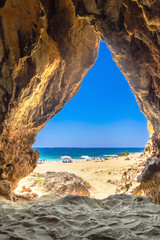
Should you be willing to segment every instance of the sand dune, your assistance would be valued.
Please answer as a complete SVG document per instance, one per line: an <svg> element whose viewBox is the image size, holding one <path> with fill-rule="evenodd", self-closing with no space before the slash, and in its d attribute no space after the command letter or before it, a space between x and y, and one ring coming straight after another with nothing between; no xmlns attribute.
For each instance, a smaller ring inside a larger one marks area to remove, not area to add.
<svg viewBox="0 0 160 240"><path fill-rule="evenodd" d="M113 195L103 200L98 200L76 195L69 195L63 198L53 201L54 196L49 195L36 202L28 204L22 204L20 205L16 203L6 202L1 202L0 219L0 240L56 240L60 239L65 240L131 240L159 240L160 232L160 206L151 202L146 198L141 196L123 195Z"/></svg>

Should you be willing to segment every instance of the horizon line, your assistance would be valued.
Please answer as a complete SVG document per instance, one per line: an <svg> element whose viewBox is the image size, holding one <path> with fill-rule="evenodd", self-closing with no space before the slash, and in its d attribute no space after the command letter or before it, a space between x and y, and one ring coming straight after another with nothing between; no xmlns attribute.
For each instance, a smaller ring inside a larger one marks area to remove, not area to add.
<svg viewBox="0 0 160 240"><path fill-rule="evenodd" d="M132 147L134 146L130 147L124 147L126 146L120 147L46 147L48 146L40 147L37 146L32 148L145 148L145 146L141 147Z"/></svg>

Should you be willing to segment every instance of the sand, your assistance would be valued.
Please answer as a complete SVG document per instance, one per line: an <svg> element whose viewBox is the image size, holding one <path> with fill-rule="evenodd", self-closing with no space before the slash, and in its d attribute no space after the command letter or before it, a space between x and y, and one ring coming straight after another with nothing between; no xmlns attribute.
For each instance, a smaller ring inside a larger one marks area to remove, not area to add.
<svg viewBox="0 0 160 240"><path fill-rule="evenodd" d="M23 202L14 203L6 200L0 201L0 240L88 240L160 240L160 206L153 203L147 198L142 196L126 195L112 195L107 198L102 198L115 190L115 184L105 183L110 179L116 181L120 178L123 171L142 158L141 154L135 154L128 157L123 157L113 158L103 162L85 161L64 164L60 162L50 162L38 165L34 172L43 173L50 171L66 171L78 175L87 181L92 185L91 192L93 196L97 196L98 199L75 195L69 195L64 197L59 195L46 195L42 197L35 197L29 202Z"/></svg>
<svg viewBox="0 0 160 240"><path fill-rule="evenodd" d="M160 206L149 201L146 197L129 195L114 195L102 200L97 200L86 197L75 195L69 195L65 197L54 201L54 196L49 196L46 198L39 199L39 202L27 204L8 203L0 202L0 240L160 240Z"/></svg>
<svg viewBox="0 0 160 240"><path fill-rule="evenodd" d="M125 156L111 157L104 161L98 161L94 160L90 161L73 161L73 163L51 162L46 162L43 164L38 164L34 172L39 173L45 173L48 171L56 171L54 172L65 171L71 173L73 173L89 183L91 185L90 192L90 196L94 198L101 199L105 198L110 195L115 193L116 187L116 182L118 182L121 178L122 173L126 170L132 165L138 161L143 158L141 153L136 153L134 154L130 154L129 156ZM109 184L108 181L112 181Z"/></svg>

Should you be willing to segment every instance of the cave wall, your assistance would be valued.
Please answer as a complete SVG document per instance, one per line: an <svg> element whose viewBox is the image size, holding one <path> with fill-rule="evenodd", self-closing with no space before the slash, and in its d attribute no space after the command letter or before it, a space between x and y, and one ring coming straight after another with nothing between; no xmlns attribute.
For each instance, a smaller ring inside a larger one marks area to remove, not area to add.
<svg viewBox="0 0 160 240"><path fill-rule="evenodd" d="M159 65L160 57L160 36L159 32L160 24L160 4L159 0L65 0L36 0L28 2L27 0L3 0L0 4L0 135L0 181L10 181L12 188L15 188L19 180L30 173L35 167L39 156L38 152L32 149L36 134L41 130L49 119L58 113L69 100L76 94L85 75L95 62L97 57L100 38L107 43L109 49L111 50L113 59L126 78L141 110L148 120L148 128L150 135L150 139L146 147L145 152L149 157L144 170L139 178L141 182L150 180L154 174L159 172L160 140L159 108L160 104L160 69Z"/></svg>
<svg viewBox="0 0 160 240"><path fill-rule="evenodd" d="M144 152L148 160L143 165L143 172L142 169L142 163L133 172L133 169L123 176L117 188L117 193L124 193L143 194L148 196L157 203L160 203L160 183L159 179L160 171L160 63L160 0L110 0L106 1L100 0L73 0L76 11L77 18L86 19L99 35L107 44L109 49L111 50L113 59L125 77L129 84L131 89L135 96L141 112L145 115L148 121L148 129L150 136L149 142L147 144ZM130 187L128 188L128 182ZM136 180L134 179L136 175Z"/></svg>
<svg viewBox="0 0 160 240"><path fill-rule="evenodd" d="M148 128L151 140L146 150L150 151L150 154L155 155L159 157L160 142L159 141L160 126L159 121L160 114L159 110L160 98L160 68L159 64L160 58L160 36L159 32L160 24L160 1L156 0L110 0L106 1L100 0L94 1L96 0L73 0L76 10L77 17L85 19L90 23L101 37L107 44L109 49L111 50L113 59L127 80L133 93L134 93L140 109L146 117L148 121Z"/></svg>
<svg viewBox="0 0 160 240"><path fill-rule="evenodd" d="M38 152L32 149L37 133L41 130L48 121L62 109L66 102L70 100L77 92L80 88L80 84L87 72L95 62L98 52L99 38L86 20L76 19L74 8L71 2L66 0L48 1L7 0L5 4L0 7L0 29L1 33L0 38L0 111L1 126L0 129L1 133L0 142L0 180L10 182L13 188L17 187L17 182L23 177L33 171L37 164L37 160L39 156Z"/></svg>

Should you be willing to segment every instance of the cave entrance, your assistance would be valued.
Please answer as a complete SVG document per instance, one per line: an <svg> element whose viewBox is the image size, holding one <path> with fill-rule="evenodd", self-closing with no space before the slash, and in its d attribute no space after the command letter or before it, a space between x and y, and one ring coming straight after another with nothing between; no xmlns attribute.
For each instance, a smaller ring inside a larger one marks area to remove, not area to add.
<svg viewBox="0 0 160 240"><path fill-rule="evenodd" d="M128 83L112 59L111 54L105 43L101 42L100 46L98 59L92 69L90 70L82 83L82 87L76 96L66 104L59 114L49 121L44 128L38 135L34 146L40 153L40 159L45 160L45 164L39 164L30 178L30 181L33 181L35 172L40 172L37 182L37 186L45 186L50 193L78 193L82 195L88 195L88 188L92 197L103 198L115 192L117 182L120 178L121 174L128 166L134 162L134 158L130 154L128 157L126 152L142 152L148 140L147 121L143 114L140 111L134 96L130 89ZM78 160L83 156L93 157L92 161L77 161L77 163L62 163L60 156L71 156L73 161ZM48 175L45 184L42 176L46 171L65 172L56 176L55 173ZM123 153L125 152L126 156L122 156L120 161L115 155ZM59 185L64 186L60 189ZM68 183L70 188L65 184Z"/></svg>
<svg viewBox="0 0 160 240"><path fill-rule="evenodd" d="M82 87L74 98L67 103L60 113L50 120L46 125L38 134L34 147L84 147L104 147L115 148L144 147L148 140L147 121L143 114L140 111L134 96L131 91L128 83L112 59L111 54L104 42L100 43L99 55L95 64L86 76L82 83Z"/></svg>

